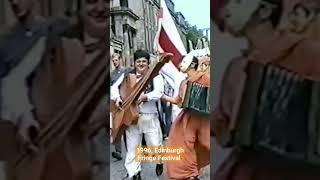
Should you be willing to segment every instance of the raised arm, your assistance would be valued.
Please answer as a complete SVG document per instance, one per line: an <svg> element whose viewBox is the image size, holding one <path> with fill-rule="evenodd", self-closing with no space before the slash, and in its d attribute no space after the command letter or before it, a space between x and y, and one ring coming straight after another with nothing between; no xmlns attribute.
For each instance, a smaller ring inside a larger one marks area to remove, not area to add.
<svg viewBox="0 0 320 180"><path fill-rule="evenodd" d="M183 101L183 98L185 94L187 82L188 81L184 80L180 83L179 90L178 92L174 94L175 95L171 97L166 95L165 95L161 98L166 101L176 105L181 106Z"/></svg>

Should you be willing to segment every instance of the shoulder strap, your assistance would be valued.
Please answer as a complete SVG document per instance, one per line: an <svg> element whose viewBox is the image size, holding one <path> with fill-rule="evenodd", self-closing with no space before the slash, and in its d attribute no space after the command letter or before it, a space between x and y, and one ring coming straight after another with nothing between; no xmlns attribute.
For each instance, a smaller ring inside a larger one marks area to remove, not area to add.
<svg viewBox="0 0 320 180"><path fill-rule="evenodd" d="M37 31L33 32L29 37L24 30L20 28L18 28L11 34L5 39L0 42L0 78L6 76L14 67L18 65L23 58L30 50L38 40L42 37L48 37L47 42L47 46L52 47L50 46L56 47L60 40L61 39L57 37L61 34L68 28L68 23L66 23L66 20L58 19L53 19L46 22L40 22L36 26Z"/></svg>
<svg viewBox="0 0 320 180"><path fill-rule="evenodd" d="M54 19L49 19L47 24L47 33L48 43L47 43L49 48L59 47L61 42L61 38L66 31L70 28L71 28L71 23L67 20L63 18L52 18Z"/></svg>
<svg viewBox="0 0 320 180"><path fill-rule="evenodd" d="M130 73L134 73L134 69L130 68L126 68L124 72L124 78L126 78Z"/></svg>

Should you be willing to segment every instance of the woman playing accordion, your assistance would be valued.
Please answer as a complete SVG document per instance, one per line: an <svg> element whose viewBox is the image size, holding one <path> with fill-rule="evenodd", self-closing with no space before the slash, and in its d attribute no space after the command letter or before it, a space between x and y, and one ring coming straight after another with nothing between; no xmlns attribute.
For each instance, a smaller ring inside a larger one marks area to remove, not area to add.
<svg viewBox="0 0 320 180"><path fill-rule="evenodd" d="M210 158L208 158L210 155L210 123L208 115L210 111L209 103L210 75L208 69L198 70L201 66L198 58L194 56L194 53L190 53L184 57L179 67L182 72L187 74L187 78L183 81L181 83L178 96L174 97L163 96L162 98L166 101L176 104L183 108L183 109L175 121L170 132L167 146L183 147L184 151L184 158L179 161L171 161L166 163L166 167L168 179L199 179L199 169L200 169L209 164ZM209 58L207 55L206 57L202 57L204 63L208 66Z"/></svg>

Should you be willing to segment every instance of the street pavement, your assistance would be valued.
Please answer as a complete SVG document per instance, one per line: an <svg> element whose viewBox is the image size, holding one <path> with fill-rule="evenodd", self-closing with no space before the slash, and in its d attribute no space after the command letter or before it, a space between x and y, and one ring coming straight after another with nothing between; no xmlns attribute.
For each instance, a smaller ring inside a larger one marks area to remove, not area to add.
<svg viewBox="0 0 320 180"><path fill-rule="evenodd" d="M122 145L122 155L123 159L120 161L118 161L111 156L111 153L115 150L113 145L111 145L110 150L110 171L111 177L110 175L110 180L120 180L124 179L126 180L129 178L125 178L127 173L125 167L124 168L125 151L126 153L124 143ZM147 163L142 163L142 170L141 174L142 180L163 180L165 179L164 174L158 178L155 171L156 163L153 163L149 162ZM202 176L199 178L202 180L210 180L210 165L206 167L203 170Z"/></svg>

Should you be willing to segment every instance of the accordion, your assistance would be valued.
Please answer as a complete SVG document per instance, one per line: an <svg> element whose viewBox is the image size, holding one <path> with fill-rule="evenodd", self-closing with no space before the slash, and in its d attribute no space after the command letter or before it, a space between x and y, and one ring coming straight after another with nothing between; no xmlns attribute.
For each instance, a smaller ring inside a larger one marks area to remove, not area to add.
<svg viewBox="0 0 320 180"><path fill-rule="evenodd" d="M246 71L247 77L235 117L236 121L232 133L232 144L242 147L248 147L256 150L269 152L291 160L301 161L317 165L320 165L320 82L313 81L302 77L295 73L273 65L264 65L254 62L249 62Z"/></svg>
<svg viewBox="0 0 320 180"><path fill-rule="evenodd" d="M196 82L190 82L188 81L183 103L182 104L182 108L186 109L199 114L199 115L203 115L206 116L210 114L210 88L206 86L204 86Z"/></svg>

